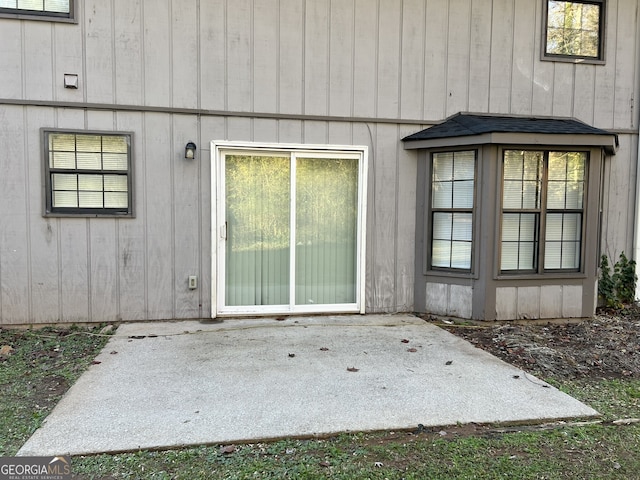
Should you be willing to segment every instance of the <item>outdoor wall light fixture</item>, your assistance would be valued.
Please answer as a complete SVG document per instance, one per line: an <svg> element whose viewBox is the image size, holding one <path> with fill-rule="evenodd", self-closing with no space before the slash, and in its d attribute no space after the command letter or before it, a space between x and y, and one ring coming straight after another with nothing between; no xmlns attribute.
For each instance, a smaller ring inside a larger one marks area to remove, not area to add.
<svg viewBox="0 0 640 480"><path fill-rule="evenodd" d="M197 149L196 144L192 142L188 142L185 147L185 159L189 159L190 160L195 158L196 150Z"/></svg>

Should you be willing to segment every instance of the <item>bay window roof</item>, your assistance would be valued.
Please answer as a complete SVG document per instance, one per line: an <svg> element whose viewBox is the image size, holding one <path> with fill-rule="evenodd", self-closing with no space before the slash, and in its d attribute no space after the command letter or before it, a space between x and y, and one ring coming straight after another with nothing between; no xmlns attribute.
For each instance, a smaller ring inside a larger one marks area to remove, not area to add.
<svg viewBox="0 0 640 480"><path fill-rule="evenodd" d="M435 148L445 146L484 144L532 144L591 146L600 146L610 155L614 155L618 147L618 139L616 134L589 125L573 118L511 116L483 114L459 113L447 119L441 123L403 138L405 149Z"/></svg>

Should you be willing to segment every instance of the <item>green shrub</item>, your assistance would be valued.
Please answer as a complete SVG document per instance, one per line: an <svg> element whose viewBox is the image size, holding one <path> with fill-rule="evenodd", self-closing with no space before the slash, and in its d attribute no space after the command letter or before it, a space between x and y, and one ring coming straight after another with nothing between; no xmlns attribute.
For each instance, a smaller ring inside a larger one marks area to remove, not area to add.
<svg viewBox="0 0 640 480"><path fill-rule="evenodd" d="M603 305L609 308L620 308L625 304L634 303L637 278L635 271L636 262L627 258L623 251L618 260L614 266L612 275L607 255L602 255L600 265L600 277L598 285L598 295Z"/></svg>

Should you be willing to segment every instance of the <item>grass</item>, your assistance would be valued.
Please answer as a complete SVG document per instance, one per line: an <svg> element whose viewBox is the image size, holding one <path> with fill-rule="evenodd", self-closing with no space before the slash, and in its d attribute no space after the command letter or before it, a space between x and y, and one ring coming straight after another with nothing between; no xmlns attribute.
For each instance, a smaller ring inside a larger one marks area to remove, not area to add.
<svg viewBox="0 0 640 480"><path fill-rule="evenodd" d="M31 434L36 430L64 393L76 380L106 343L109 337L98 335L100 327L90 329L72 328L68 329L14 330L0 329L0 347L13 349L6 356L0 356L0 433L0 456L14 455Z"/></svg>
<svg viewBox="0 0 640 480"><path fill-rule="evenodd" d="M124 454L74 457L72 463L74 478L85 479L277 479L421 479L429 478L458 479L561 479L625 479L640 478L640 424L612 425L610 420L640 416L640 380L573 380L547 379L556 386L602 412L605 422L601 424L561 427L544 431L525 426L520 429L491 426L456 426L419 433L392 432L344 434L328 439L302 440L286 439L270 443L236 445L231 453L223 453L219 445L203 446L170 451L142 451ZM105 336L96 336L97 329L19 331L0 330L0 346L9 345L15 350L0 363L0 456L12 456L40 424L64 392L77 378L107 341Z"/></svg>

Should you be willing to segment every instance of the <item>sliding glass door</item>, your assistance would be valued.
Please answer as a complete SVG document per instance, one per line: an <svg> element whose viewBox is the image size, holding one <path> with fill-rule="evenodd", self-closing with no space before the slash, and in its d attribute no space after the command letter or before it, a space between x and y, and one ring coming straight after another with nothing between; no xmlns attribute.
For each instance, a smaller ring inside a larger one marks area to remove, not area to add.
<svg viewBox="0 0 640 480"><path fill-rule="evenodd" d="M361 303L363 279L363 203L365 160L363 151L249 150L238 148L221 148L218 152L218 224L220 228L217 257L217 314L256 314L310 312L355 312L363 310Z"/></svg>

